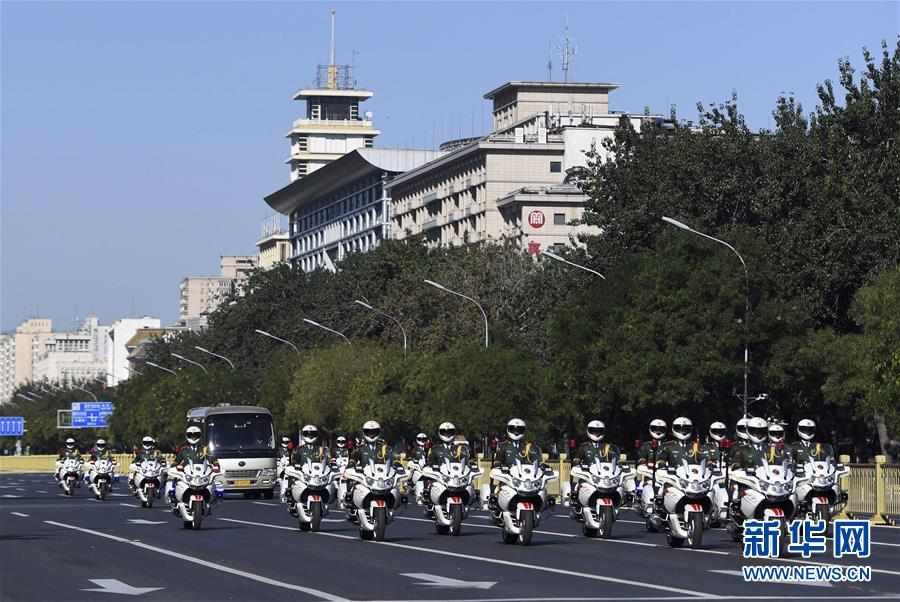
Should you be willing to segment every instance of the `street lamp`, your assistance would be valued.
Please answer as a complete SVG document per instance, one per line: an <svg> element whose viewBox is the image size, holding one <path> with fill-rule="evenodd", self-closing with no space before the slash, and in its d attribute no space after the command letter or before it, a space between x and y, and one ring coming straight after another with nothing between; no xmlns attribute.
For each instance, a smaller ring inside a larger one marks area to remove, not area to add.
<svg viewBox="0 0 900 602"><path fill-rule="evenodd" d="M174 353L170 353L171 356L176 358L187 363L200 367L204 372L204 373L208 375L208 371L205 366L198 362L189 359L181 355Z"/></svg>
<svg viewBox="0 0 900 602"><path fill-rule="evenodd" d="M605 280L605 276L599 272L585 266L572 262L553 252L548 250L543 250L541 254L554 260L571 266L593 274Z"/></svg>
<svg viewBox="0 0 900 602"><path fill-rule="evenodd" d="M342 337L349 346L351 344L350 340L342 333L338 331L323 325L317 322L307 318L303 318L304 322L312 326L319 328L336 335Z"/></svg>
<svg viewBox="0 0 900 602"><path fill-rule="evenodd" d="M392 316L362 300L356 300L353 302L367 309L385 317L392 321L400 328L403 339L403 347L404 353L405 355L408 347L407 342L407 334L400 321L396 318Z"/></svg>
<svg viewBox="0 0 900 602"><path fill-rule="evenodd" d="M288 340L277 336L265 331L259 329L255 329L255 332L259 334L275 340L288 345L300 356L300 352L295 344Z"/></svg>
<svg viewBox="0 0 900 602"><path fill-rule="evenodd" d="M140 371L130 366L125 366L126 370L127 370L132 373L139 375L143 375L144 374Z"/></svg>
<svg viewBox="0 0 900 602"><path fill-rule="evenodd" d="M750 297L749 276L747 266L743 258L737 250L730 244L722 240L696 230L684 223L669 217L663 216L661 220L676 227L696 235L713 241L726 247L736 255L740 261L744 271L745 277L745 305L744 328L744 356L743 387L744 417L747 417L748 397L749 348L749 335Z"/></svg>
<svg viewBox="0 0 900 602"><path fill-rule="evenodd" d="M73 388L87 393L92 396L95 402L99 402L99 400L95 394L89 390L79 385L73 385Z"/></svg>
<svg viewBox="0 0 900 602"><path fill-rule="evenodd" d="M443 285L425 278L424 282L440 290L463 298L475 304L479 309L483 315L485 328L484 337L485 348L488 348L489 342L488 319L485 311L481 305L474 299L456 291L451 290Z"/></svg>
<svg viewBox="0 0 900 602"><path fill-rule="evenodd" d="M24 392L23 390L22 394L23 394L32 401L36 401L45 399L43 397L32 392Z"/></svg>
<svg viewBox="0 0 900 602"><path fill-rule="evenodd" d="M228 363L228 364L232 370L235 370L235 366L233 362L228 358L223 355L218 354L200 346L193 347L197 350L212 356L223 360Z"/></svg>
<svg viewBox="0 0 900 602"><path fill-rule="evenodd" d="M164 371L173 375L177 374L175 371L157 364L153 362L149 361L147 361L143 362L147 365L160 370Z"/></svg>
<svg viewBox="0 0 900 602"><path fill-rule="evenodd" d="M27 401L32 402L37 401L27 396L23 393L16 393L16 397L18 397Z"/></svg>

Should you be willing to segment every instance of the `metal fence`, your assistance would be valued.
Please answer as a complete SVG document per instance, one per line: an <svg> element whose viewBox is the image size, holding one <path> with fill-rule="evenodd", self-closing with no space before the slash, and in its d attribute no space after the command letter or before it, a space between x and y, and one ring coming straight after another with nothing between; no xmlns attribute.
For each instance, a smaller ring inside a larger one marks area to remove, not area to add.
<svg viewBox="0 0 900 602"><path fill-rule="evenodd" d="M869 514L875 514L877 509L875 481L876 471L874 464L848 464L850 471L847 477L842 478L842 486L848 493L848 503L844 511L850 515L858 513Z"/></svg>

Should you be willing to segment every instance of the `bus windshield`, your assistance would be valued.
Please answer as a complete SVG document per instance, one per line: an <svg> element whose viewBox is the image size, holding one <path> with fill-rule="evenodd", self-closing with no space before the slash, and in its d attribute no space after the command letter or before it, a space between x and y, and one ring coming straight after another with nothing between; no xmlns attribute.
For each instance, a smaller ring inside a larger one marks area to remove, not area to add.
<svg viewBox="0 0 900 602"><path fill-rule="evenodd" d="M211 453L232 452L273 451L275 447L275 438L272 417L267 414L219 414L208 417L206 421L207 429L207 440Z"/></svg>

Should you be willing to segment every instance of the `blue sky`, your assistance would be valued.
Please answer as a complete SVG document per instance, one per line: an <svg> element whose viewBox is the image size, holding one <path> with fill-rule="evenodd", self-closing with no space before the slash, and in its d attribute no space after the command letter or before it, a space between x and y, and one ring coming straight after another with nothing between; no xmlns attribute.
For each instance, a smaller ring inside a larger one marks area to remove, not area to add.
<svg viewBox="0 0 900 602"><path fill-rule="evenodd" d="M337 62L349 63L356 49L357 80L376 94L366 105L382 133L375 145L431 147L433 141L485 130L489 113L481 94L509 79L545 79L548 43L560 37L567 15L578 50L570 80L621 82L610 103L615 110L667 112L676 103L680 117L694 118L696 101L722 101L735 89L752 127L767 127L777 94L793 90L809 110L815 105L815 83L836 78L838 57L847 56L859 66L862 45L877 50L880 41L897 39L900 4L855 2L673 2L490 3L143 2L87 3L0 2L2 24L2 290L0 323L5 331L33 314L51 317L59 329L72 326L74 317L96 312L104 322L135 313L161 316L167 322L177 318L178 284L185 275L216 273L219 254L252 254L261 223L270 212L261 197L288 183L286 131L303 106L291 100L292 92L312 82L316 64L328 61L328 9L337 8Z"/></svg>

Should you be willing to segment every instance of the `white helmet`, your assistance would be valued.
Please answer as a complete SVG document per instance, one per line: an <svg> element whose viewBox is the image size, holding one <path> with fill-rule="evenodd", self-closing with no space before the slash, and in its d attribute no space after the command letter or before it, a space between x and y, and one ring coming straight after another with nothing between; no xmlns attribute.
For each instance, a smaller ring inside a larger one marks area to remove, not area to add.
<svg viewBox="0 0 900 602"><path fill-rule="evenodd" d="M143 437L142 442L142 448L149 451L155 447L156 443L155 439L151 436L147 436Z"/></svg>
<svg viewBox="0 0 900 602"><path fill-rule="evenodd" d="M780 424L776 423L771 423L768 427L768 437L771 443L776 443L783 442L785 437L785 433L784 429Z"/></svg>
<svg viewBox="0 0 900 602"><path fill-rule="evenodd" d="M660 419L653 419L650 423L649 427L649 431L652 438L656 440L661 440L665 437L667 430L667 424L664 420Z"/></svg>
<svg viewBox="0 0 900 602"><path fill-rule="evenodd" d="M750 439L747 433L747 426L749 421L747 417L742 417L737 421L736 426L736 434L737 438L746 441Z"/></svg>
<svg viewBox="0 0 900 602"><path fill-rule="evenodd" d="M709 434L710 438L717 442L724 440L727 435L727 427L723 422L717 421L710 425L709 430Z"/></svg>
<svg viewBox="0 0 900 602"><path fill-rule="evenodd" d="M810 419L803 419L798 422L797 428L797 432L801 439L805 441L811 441L815 438L816 430L816 423Z"/></svg>
<svg viewBox="0 0 900 602"><path fill-rule="evenodd" d="M336 436L335 443L336 447L340 449L342 449L346 448L347 443L347 439L345 436L341 435L337 437Z"/></svg>
<svg viewBox="0 0 900 602"><path fill-rule="evenodd" d="M760 417L756 417L749 420L747 424L747 433L751 442L755 444L761 444L767 439L768 424L766 420Z"/></svg>
<svg viewBox="0 0 900 602"><path fill-rule="evenodd" d="M688 417L678 417L673 421L672 430L674 437L681 441L687 441L692 436L693 430L693 423Z"/></svg>
<svg viewBox="0 0 900 602"><path fill-rule="evenodd" d="M191 445L196 445L200 442L201 436L201 429L196 426L189 426L186 430L186 438L187 442Z"/></svg>
<svg viewBox="0 0 900 602"><path fill-rule="evenodd" d="M104 450L106 447L107 443L105 439L101 438L98 438L96 442L96 446L98 450Z"/></svg>
<svg viewBox="0 0 900 602"><path fill-rule="evenodd" d="M605 433L605 424L599 420L593 420L587 423L587 432L588 436L592 441L597 442L601 441L604 437Z"/></svg>
<svg viewBox="0 0 900 602"><path fill-rule="evenodd" d="M286 435L282 435L281 440L281 447L286 448L288 448L291 442L291 441L290 437Z"/></svg>
<svg viewBox="0 0 900 602"><path fill-rule="evenodd" d="M441 440L446 443L452 443L456 434L456 428L454 424L450 422L444 422L439 425L438 429L438 433Z"/></svg>
<svg viewBox="0 0 900 602"><path fill-rule="evenodd" d="M376 442L380 436L381 430L380 424L377 421L371 420L364 423L362 427L364 437L367 442L372 443Z"/></svg>
<svg viewBox="0 0 900 602"><path fill-rule="evenodd" d="M425 446L428 440L428 436L425 432L420 432L415 436L416 444L421 447Z"/></svg>
<svg viewBox="0 0 900 602"><path fill-rule="evenodd" d="M65 445L67 449L74 449L75 445L76 442L74 438L70 437L68 437L65 441Z"/></svg>
<svg viewBox="0 0 900 602"><path fill-rule="evenodd" d="M313 444L317 441L318 437L318 428L314 425L309 424L302 427L301 432L302 441L306 444Z"/></svg>
<svg viewBox="0 0 900 602"><path fill-rule="evenodd" d="M510 440L517 441L523 438L526 430L526 425L525 421L519 418L511 418L507 424L507 435Z"/></svg>

